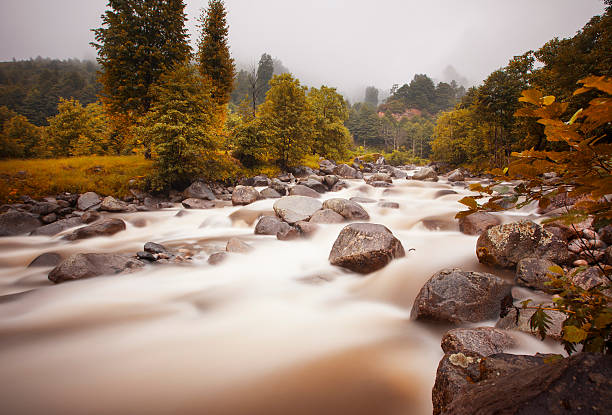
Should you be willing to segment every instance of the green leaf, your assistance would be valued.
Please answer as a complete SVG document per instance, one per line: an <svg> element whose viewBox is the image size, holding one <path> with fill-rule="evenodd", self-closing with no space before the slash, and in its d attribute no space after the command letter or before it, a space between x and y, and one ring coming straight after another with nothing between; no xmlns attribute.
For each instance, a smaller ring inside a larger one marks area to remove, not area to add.
<svg viewBox="0 0 612 415"><path fill-rule="evenodd" d="M520 302L520 303L523 309L526 309L531 302L533 302L533 300L529 299L525 300Z"/></svg>
<svg viewBox="0 0 612 415"><path fill-rule="evenodd" d="M564 327L563 333L563 339L571 343L579 343L583 341L587 338L587 332L579 327L569 325L569 326Z"/></svg>
<svg viewBox="0 0 612 415"><path fill-rule="evenodd" d="M546 333L550 327L552 320L544 311L543 309L540 308L531 316L530 321L530 329L533 331L537 331L542 340L544 340L546 336Z"/></svg>

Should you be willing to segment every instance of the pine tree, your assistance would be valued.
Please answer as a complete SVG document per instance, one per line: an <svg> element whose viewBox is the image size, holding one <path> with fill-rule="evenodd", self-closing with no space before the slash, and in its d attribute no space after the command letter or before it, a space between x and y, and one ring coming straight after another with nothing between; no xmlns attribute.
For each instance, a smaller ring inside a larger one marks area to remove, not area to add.
<svg viewBox="0 0 612 415"><path fill-rule="evenodd" d="M182 0L109 0L108 9L102 16L103 27L94 30L96 42L91 44L98 50L98 61L103 69L99 79L103 86L103 96L108 109L114 114L129 114L137 117L146 113L149 109L152 101L151 88L164 72L188 59L190 52L185 26L186 16L184 12L185 5Z"/></svg>
<svg viewBox="0 0 612 415"><path fill-rule="evenodd" d="M208 9L202 12L200 19L201 34L198 45L197 62L201 74L211 79L213 87L212 96L219 106L225 106L229 101L233 85L235 73L235 68L233 60L230 56L229 48L227 39L228 35L228 27L226 21L226 12L223 0L209 0Z"/></svg>

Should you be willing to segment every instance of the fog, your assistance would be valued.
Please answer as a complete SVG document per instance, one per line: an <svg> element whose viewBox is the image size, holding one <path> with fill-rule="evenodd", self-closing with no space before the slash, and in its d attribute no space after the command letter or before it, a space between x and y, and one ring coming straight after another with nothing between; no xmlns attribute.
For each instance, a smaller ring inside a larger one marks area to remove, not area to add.
<svg viewBox="0 0 612 415"><path fill-rule="evenodd" d="M479 83L492 71L503 66L514 56L539 47L552 38L572 36L594 15L603 13L604 7L602 0L429 0L383 0L375 2L363 0L316 0L306 1L276 0L226 0L232 54L239 67L247 67L256 63L263 52L279 59L305 84L315 86L323 84L334 86L353 99L361 99L365 86L373 85L384 91L393 85L409 82L415 73L425 73L437 80L449 81L457 77L467 86ZM94 40L90 29L101 26L100 16L106 8L107 0L1 0L0 5L0 61L37 57L95 59L95 51L88 43ZM197 36L196 19L207 0L187 0L188 25L192 41Z"/></svg>

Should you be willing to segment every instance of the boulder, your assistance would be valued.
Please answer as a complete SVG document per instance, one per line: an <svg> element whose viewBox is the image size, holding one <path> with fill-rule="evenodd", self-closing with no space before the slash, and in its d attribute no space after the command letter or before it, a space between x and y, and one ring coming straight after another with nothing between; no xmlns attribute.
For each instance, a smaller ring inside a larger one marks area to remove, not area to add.
<svg viewBox="0 0 612 415"><path fill-rule="evenodd" d="M33 267L54 267L58 265L62 260L62 258L60 254L53 252L48 252L42 254L38 256L33 260L32 260L28 266L28 268Z"/></svg>
<svg viewBox="0 0 612 415"><path fill-rule="evenodd" d="M281 194L272 188L268 187L264 189L260 192L260 193L263 198L280 198L281 196Z"/></svg>
<svg viewBox="0 0 612 415"><path fill-rule="evenodd" d="M144 246L144 251L153 254L158 254L165 253L165 254L169 253L169 250L164 246L163 245L152 242L146 242Z"/></svg>
<svg viewBox="0 0 612 415"><path fill-rule="evenodd" d="M558 264L565 264L569 259L567 245L536 223L529 221L522 221L492 227L482 233L477 242L476 252L480 262L492 266L503 268L514 268L521 259L528 257L536 257L550 260Z"/></svg>
<svg viewBox="0 0 612 415"><path fill-rule="evenodd" d="M612 395L612 356L602 354L578 353L568 358L543 360L539 365L530 364L526 367L510 372L488 370L487 378L467 387L448 405L443 413L457 415L520 414L604 414L609 412ZM511 355L507 355L510 362L517 359ZM492 362L488 362L484 365L489 366Z"/></svg>
<svg viewBox="0 0 612 415"><path fill-rule="evenodd" d="M311 197L293 195L281 198L274 203L273 208L276 214L287 223L293 224L299 221L306 221L310 219L314 213L322 208L321 202Z"/></svg>
<svg viewBox="0 0 612 415"><path fill-rule="evenodd" d="M556 264L546 259L534 258L523 258L518 262L516 267L515 282L517 285L550 293L554 291L551 287L545 284L550 281L549 275L553 273L550 270L551 267L556 266Z"/></svg>
<svg viewBox="0 0 612 415"><path fill-rule="evenodd" d="M277 235L278 232L288 229L290 226L275 216L262 216L255 227L254 233L260 235Z"/></svg>
<svg viewBox="0 0 612 415"><path fill-rule="evenodd" d="M238 253L247 253L253 250L253 247L247 243L237 238L230 238L227 243L226 246L226 250L227 252Z"/></svg>
<svg viewBox="0 0 612 415"><path fill-rule="evenodd" d="M450 172L447 178L448 181L451 182L464 181L465 177L463 173L460 169L457 169Z"/></svg>
<svg viewBox="0 0 612 415"><path fill-rule="evenodd" d="M124 255L114 254L86 253L78 253L71 256L62 262L50 272L48 276L49 280L55 283L104 275L109 275L118 274L130 270L140 268L145 265L140 261Z"/></svg>
<svg viewBox="0 0 612 415"><path fill-rule="evenodd" d="M227 259L229 253L222 251L221 252L217 252L210 255L207 261L210 265L217 265L223 262Z"/></svg>
<svg viewBox="0 0 612 415"><path fill-rule="evenodd" d="M388 166L387 170L391 176L391 177L401 179L407 178L408 174L405 170L403 170L392 166Z"/></svg>
<svg viewBox="0 0 612 415"><path fill-rule="evenodd" d="M474 352L484 356L500 353L515 346L515 341L508 333L502 330L490 327L480 327L478 328L458 328L450 330L443 335L441 342L442 350L446 353Z"/></svg>
<svg viewBox="0 0 612 415"><path fill-rule="evenodd" d="M338 176L332 175L328 175L324 176L324 184L329 188L333 188L334 185L337 184L339 180Z"/></svg>
<svg viewBox="0 0 612 415"><path fill-rule="evenodd" d="M395 202L390 202L381 201L378 205L379 207L393 209L399 209L400 206L399 203Z"/></svg>
<svg viewBox="0 0 612 415"><path fill-rule="evenodd" d="M247 205L252 203L262 198L261 194L253 187L249 186L237 186L234 190L232 194L232 205Z"/></svg>
<svg viewBox="0 0 612 415"><path fill-rule="evenodd" d="M316 223L312 223L312 217L310 222L302 221L296 222L295 226L302 236L307 237L309 237L313 235L319 228L319 227Z"/></svg>
<svg viewBox="0 0 612 415"><path fill-rule="evenodd" d="M332 210L348 220L369 220L369 214L356 202L341 198L333 198L328 200L324 201L323 205L323 209L328 209Z"/></svg>
<svg viewBox="0 0 612 415"><path fill-rule="evenodd" d="M82 218L76 217L67 219L63 219L38 228L31 232L30 235L35 236L52 236L64 231L70 228L83 225Z"/></svg>
<svg viewBox="0 0 612 415"><path fill-rule="evenodd" d="M30 213L39 215L43 216L48 215L60 209L60 205L54 202L48 202L45 201L41 202L36 202L32 204L30 209Z"/></svg>
<svg viewBox="0 0 612 415"><path fill-rule="evenodd" d="M47 215L46 215L41 218L41 221L45 224L49 224L54 222L57 221L58 218L56 214L55 213L51 213Z"/></svg>
<svg viewBox="0 0 612 415"><path fill-rule="evenodd" d="M301 235L300 231L297 228L289 226L291 227L282 230L277 233L277 239L280 240L287 241L296 239L300 237Z"/></svg>
<svg viewBox="0 0 612 415"><path fill-rule="evenodd" d="M143 260L145 260L151 262L155 262L158 258L153 254L149 252L143 251L139 251L136 255L138 259Z"/></svg>
<svg viewBox="0 0 612 415"><path fill-rule="evenodd" d="M274 180L273 178L269 186L269 187L277 192L282 196L283 196L287 195L289 187L290 186L279 179L275 178Z"/></svg>
<svg viewBox="0 0 612 415"><path fill-rule="evenodd" d="M342 178L361 178L362 174L352 167L351 167L346 164L340 164L333 169L331 173Z"/></svg>
<svg viewBox="0 0 612 415"><path fill-rule="evenodd" d="M324 193L328 191L328 187L323 183L324 178L319 176L314 176L319 178L322 180L318 180L313 178L309 178L305 181L300 182L300 184L310 188L315 191L319 193Z"/></svg>
<svg viewBox="0 0 612 415"><path fill-rule="evenodd" d="M405 256L405 252L401 243L392 233L389 229L382 225L367 223L353 223L343 228L335 242L331 250L329 257L331 264L345 268L358 273L365 274L373 272L382 268L388 264L391 260Z"/></svg>
<svg viewBox="0 0 612 415"><path fill-rule="evenodd" d="M181 202L182 206L186 208L187 209L210 209L215 207L216 206L214 201L207 200L203 199L193 198L188 198L190 199L186 199Z"/></svg>
<svg viewBox="0 0 612 415"><path fill-rule="evenodd" d="M458 269L447 269L434 274L424 285L415 299L411 314L411 319L433 321L455 324L470 322L477 322L497 318L506 311L508 307L512 305L511 284L494 275L486 273L466 271Z"/></svg>
<svg viewBox="0 0 612 415"><path fill-rule="evenodd" d="M289 190L289 195L294 196L303 196L313 198L320 198L320 193L314 190L307 186L298 184L293 187ZM318 184L322 186L319 182Z"/></svg>
<svg viewBox="0 0 612 415"><path fill-rule="evenodd" d="M487 212L477 212L459 219L459 228L462 233L469 235L479 235L486 230L490 228L501 224L501 220L499 217Z"/></svg>
<svg viewBox="0 0 612 415"><path fill-rule="evenodd" d="M437 191L433 196L434 199L440 198L440 197L453 194L458 194L455 190L447 189L444 189Z"/></svg>
<svg viewBox="0 0 612 415"><path fill-rule="evenodd" d="M126 229L126 225L124 221L120 219L114 218L112 219L106 219L100 222L96 223L77 229L69 234L65 235L63 239L74 241L75 240L85 239L102 236L110 236Z"/></svg>
<svg viewBox="0 0 612 415"><path fill-rule="evenodd" d="M327 175L332 174L336 166L334 163L328 160L321 160L319 163L319 169L322 173Z"/></svg>
<svg viewBox="0 0 612 415"><path fill-rule="evenodd" d="M533 333L530 327L530 320L532 316L536 311L532 309L524 309L515 307L511 307L505 316L500 319L494 327L506 330L515 330L534 335L538 335L534 331ZM551 325L547 332L547 336L555 340L561 340L562 324L566 317L562 312L546 310L546 314L551 318ZM550 304L546 304L543 306L553 306Z"/></svg>
<svg viewBox="0 0 612 415"><path fill-rule="evenodd" d="M608 245L612 245L612 225L607 225L599 230L599 238Z"/></svg>
<svg viewBox="0 0 612 415"><path fill-rule="evenodd" d="M104 211L113 212L123 212L128 210L128 204L122 201L117 200L111 196L106 196L102 201L100 206L100 210Z"/></svg>
<svg viewBox="0 0 612 415"><path fill-rule="evenodd" d="M77 201L77 208L82 211L85 211L95 207L100 204L102 200L99 195L94 192L86 192L79 197Z"/></svg>
<svg viewBox="0 0 612 415"><path fill-rule="evenodd" d="M366 178L365 177L365 182L371 185L372 183L379 182L392 183L392 179L390 175L386 173L376 173L372 175Z"/></svg>
<svg viewBox="0 0 612 415"><path fill-rule="evenodd" d="M26 212L14 211L10 211L1 215L0 216L0 236L13 236L28 233L41 226L42 224L37 216Z"/></svg>
<svg viewBox="0 0 612 415"><path fill-rule="evenodd" d="M90 224L102 218L101 214L96 211L86 211L81 217L81 219L82 223L86 224Z"/></svg>
<svg viewBox="0 0 612 415"><path fill-rule="evenodd" d="M585 290L589 290L593 288L598 285L606 286L604 285L609 282L603 274L600 268L596 266L593 266L586 269L576 272L574 272L579 270L572 270L567 274L572 275L572 280L574 284L580 287Z"/></svg>
<svg viewBox="0 0 612 415"><path fill-rule="evenodd" d="M321 209L313 214L309 221L310 223L329 224L338 223L342 223L346 220L343 216L330 209Z"/></svg>
<svg viewBox="0 0 612 415"><path fill-rule="evenodd" d="M437 182L438 180L438 176L436 172L433 168L429 167L424 167L416 171L412 177L413 180L430 181Z"/></svg>
<svg viewBox="0 0 612 415"><path fill-rule="evenodd" d="M282 173L277 176L276 180L278 180L282 182L290 182L294 180L295 180L295 178L292 173L288 173L284 172L286 173ZM275 179L272 179L273 182Z"/></svg>

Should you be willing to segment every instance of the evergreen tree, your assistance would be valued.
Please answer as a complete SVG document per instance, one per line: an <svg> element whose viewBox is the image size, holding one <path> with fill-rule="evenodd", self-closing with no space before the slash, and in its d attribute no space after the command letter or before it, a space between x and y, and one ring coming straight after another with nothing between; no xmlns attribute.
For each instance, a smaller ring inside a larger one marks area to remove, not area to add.
<svg viewBox="0 0 612 415"><path fill-rule="evenodd" d="M365 98L364 102L370 105L375 108L378 106L379 97L379 92L377 88L373 86L370 86L366 88L365 93Z"/></svg>
<svg viewBox="0 0 612 415"><path fill-rule="evenodd" d="M92 44L98 51L98 61L103 68L99 79L103 86L103 96L109 110L116 114L128 114L137 117L146 113L150 108L152 99L151 87L156 84L163 73L177 64L184 62L190 55L190 48L187 42L187 32L185 28L186 16L184 12L185 5L182 0L109 0L108 9L102 16L103 27L94 30L96 42Z"/></svg>
<svg viewBox="0 0 612 415"><path fill-rule="evenodd" d="M272 78L274 71L274 63L272 57L268 54L264 53L261 57L258 66L256 78L256 101L257 105L261 104L265 99L266 94L270 87L269 83Z"/></svg>
<svg viewBox="0 0 612 415"><path fill-rule="evenodd" d="M226 21L226 12L223 0L209 0L208 9L200 16L201 30L201 36L199 40L197 59L199 69L201 74L210 78L213 86L212 95L218 106L226 105L229 101L233 85L235 73L235 68L233 60L230 56L229 48L227 39L228 35L228 27Z"/></svg>

